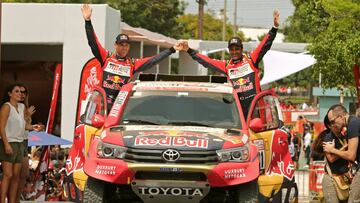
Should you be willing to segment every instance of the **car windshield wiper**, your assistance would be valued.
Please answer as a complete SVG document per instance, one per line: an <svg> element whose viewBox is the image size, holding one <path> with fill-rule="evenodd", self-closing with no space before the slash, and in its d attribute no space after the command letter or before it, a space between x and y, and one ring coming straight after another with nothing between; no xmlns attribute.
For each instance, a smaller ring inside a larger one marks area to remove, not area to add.
<svg viewBox="0 0 360 203"><path fill-rule="evenodd" d="M169 125L186 125L199 126L212 127L212 126L202 123L191 121L174 121L166 123Z"/></svg>
<svg viewBox="0 0 360 203"><path fill-rule="evenodd" d="M152 121L137 119L125 119L121 122L124 124L132 123L143 124L158 125L160 125L160 123L157 123Z"/></svg>

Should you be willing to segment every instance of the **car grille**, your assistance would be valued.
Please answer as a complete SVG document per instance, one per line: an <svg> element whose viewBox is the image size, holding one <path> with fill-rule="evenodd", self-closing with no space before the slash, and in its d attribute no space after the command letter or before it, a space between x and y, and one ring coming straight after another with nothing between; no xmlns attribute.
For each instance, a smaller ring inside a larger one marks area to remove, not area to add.
<svg viewBox="0 0 360 203"><path fill-rule="evenodd" d="M180 180L184 181L188 180L189 181L206 181L207 178L205 174L204 173L196 172L154 172L140 171L135 174L135 179L152 180L171 180L176 181Z"/></svg>
<svg viewBox="0 0 360 203"><path fill-rule="evenodd" d="M179 150L177 151L181 154L179 159L175 161L175 163L179 163L200 164L211 164L218 163L218 157L216 153L216 151L191 151ZM128 148L126 153L125 160L131 162L140 162L163 163L169 163L162 158L162 153L166 150L160 150L140 149L136 149ZM172 163L174 162L169 162Z"/></svg>

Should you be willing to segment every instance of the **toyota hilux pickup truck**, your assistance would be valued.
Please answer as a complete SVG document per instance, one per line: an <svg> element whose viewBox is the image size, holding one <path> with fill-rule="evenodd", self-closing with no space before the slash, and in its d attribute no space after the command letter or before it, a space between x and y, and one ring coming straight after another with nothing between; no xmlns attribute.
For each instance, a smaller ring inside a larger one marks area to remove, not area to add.
<svg viewBox="0 0 360 203"><path fill-rule="evenodd" d="M107 112L105 90L95 85L82 103L81 113L75 132L73 145L70 151L66 166L67 173L83 193L83 202L142 202L146 203L177 202L211 203L228 202L242 203L247 202L297 202L297 189L294 176L294 166L288 148L288 135L282 128L282 114L277 97L272 90L267 90L256 95L250 108L248 118L244 117L237 94L229 83L211 83L211 76L207 76L210 82L194 82L184 81L186 77L177 76L171 79L181 81L165 81L157 74L154 81L137 80L123 86L109 112Z"/></svg>

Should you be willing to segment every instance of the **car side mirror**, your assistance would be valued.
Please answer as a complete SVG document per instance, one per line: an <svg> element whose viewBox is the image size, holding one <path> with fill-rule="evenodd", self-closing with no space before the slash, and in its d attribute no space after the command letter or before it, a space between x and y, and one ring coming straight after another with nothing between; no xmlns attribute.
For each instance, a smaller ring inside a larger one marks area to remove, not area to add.
<svg viewBox="0 0 360 203"><path fill-rule="evenodd" d="M99 114L95 114L92 119L92 126L97 127L95 128L100 128L104 125L105 121L105 117Z"/></svg>
<svg viewBox="0 0 360 203"><path fill-rule="evenodd" d="M249 126L250 129L255 132L260 132L264 130L264 125L261 119L259 118L255 118L251 120Z"/></svg>

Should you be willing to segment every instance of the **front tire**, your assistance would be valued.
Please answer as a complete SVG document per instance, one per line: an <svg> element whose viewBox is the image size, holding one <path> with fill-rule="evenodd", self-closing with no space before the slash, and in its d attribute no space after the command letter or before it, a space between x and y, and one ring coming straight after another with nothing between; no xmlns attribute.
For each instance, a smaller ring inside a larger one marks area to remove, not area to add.
<svg viewBox="0 0 360 203"><path fill-rule="evenodd" d="M236 186L233 191L233 198L235 203L258 203L258 194L259 196L258 185L257 180L253 180L253 181L243 184Z"/></svg>
<svg viewBox="0 0 360 203"><path fill-rule="evenodd" d="M94 203L105 202L104 199L104 188L105 184L104 182L93 178L89 176L86 183L84 191L84 195L83 202L90 203Z"/></svg>

